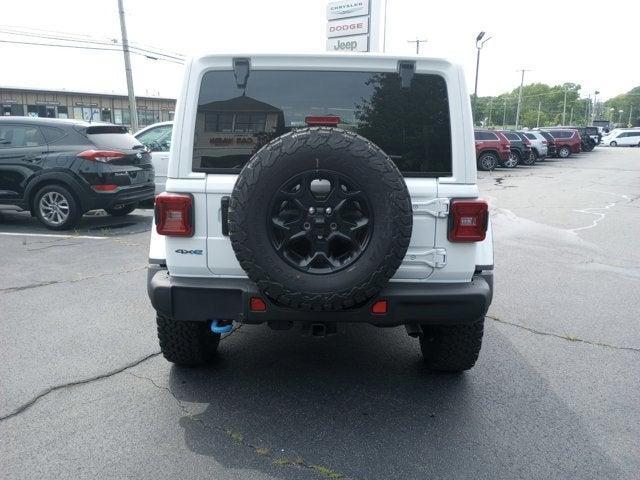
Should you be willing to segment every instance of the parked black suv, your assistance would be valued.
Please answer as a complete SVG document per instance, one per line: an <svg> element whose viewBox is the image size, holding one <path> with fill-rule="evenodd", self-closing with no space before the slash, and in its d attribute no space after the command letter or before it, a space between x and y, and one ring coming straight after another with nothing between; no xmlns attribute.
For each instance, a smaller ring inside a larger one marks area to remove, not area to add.
<svg viewBox="0 0 640 480"><path fill-rule="evenodd" d="M531 147L530 143L527 144L517 132L504 130L500 132L510 141L511 151L510 159L506 162L502 162L502 166L512 168L518 165L518 164L528 162L531 154Z"/></svg>
<svg viewBox="0 0 640 480"><path fill-rule="evenodd" d="M126 127L103 123L92 123L70 120L18 117L0 118L0 204L17 206L30 211L49 229L58 230L68 229L74 226L85 212L96 209L104 209L112 215L126 215L135 209L139 201L154 198L154 173L150 154L141 143L128 133Z"/></svg>

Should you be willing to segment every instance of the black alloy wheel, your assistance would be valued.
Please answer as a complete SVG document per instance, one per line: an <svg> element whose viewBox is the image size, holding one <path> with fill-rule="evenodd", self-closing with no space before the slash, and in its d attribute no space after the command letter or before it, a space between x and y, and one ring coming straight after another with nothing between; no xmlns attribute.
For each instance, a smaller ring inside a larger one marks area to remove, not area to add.
<svg viewBox="0 0 640 480"><path fill-rule="evenodd" d="M287 181L275 192L271 203L269 223L270 239L274 248L285 262L302 272L320 274L336 272L353 264L365 250L368 244L373 226L372 210L368 200L355 181L341 173L327 170L311 170L294 176Z"/></svg>

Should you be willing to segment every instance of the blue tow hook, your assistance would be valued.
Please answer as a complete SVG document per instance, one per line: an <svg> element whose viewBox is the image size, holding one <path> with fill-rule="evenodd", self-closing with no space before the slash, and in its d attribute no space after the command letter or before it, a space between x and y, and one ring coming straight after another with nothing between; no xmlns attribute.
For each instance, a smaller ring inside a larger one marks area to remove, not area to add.
<svg viewBox="0 0 640 480"><path fill-rule="evenodd" d="M232 330L233 327L232 322L227 323L223 323L226 321L214 320L213 320L210 327L212 332L217 334L221 334L228 333Z"/></svg>

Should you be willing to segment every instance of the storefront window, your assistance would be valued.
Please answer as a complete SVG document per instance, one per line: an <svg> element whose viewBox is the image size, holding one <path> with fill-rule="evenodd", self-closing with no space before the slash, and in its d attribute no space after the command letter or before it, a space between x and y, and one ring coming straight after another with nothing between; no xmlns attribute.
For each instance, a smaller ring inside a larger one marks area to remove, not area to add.
<svg viewBox="0 0 640 480"><path fill-rule="evenodd" d="M64 119L68 118L68 107L66 106L59 106L58 109L58 118L62 118Z"/></svg>

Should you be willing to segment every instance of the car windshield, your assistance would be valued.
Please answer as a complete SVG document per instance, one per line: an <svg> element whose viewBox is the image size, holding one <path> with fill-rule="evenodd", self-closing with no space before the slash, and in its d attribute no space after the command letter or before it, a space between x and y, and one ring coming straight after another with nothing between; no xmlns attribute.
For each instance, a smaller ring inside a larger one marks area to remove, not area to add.
<svg viewBox="0 0 640 480"><path fill-rule="evenodd" d="M451 142L449 110L446 81L438 75L415 74L408 85L403 85L397 73L321 71L258 71L250 71L246 88L238 88L233 71L214 71L206 73L202 81L197 112L193 153L194 171L237 172L261 146L288 131L306 126L311 117L329 117L341 128L353 131L372 141L385 151L403 173L425 176L451 176Z"/></svg>

